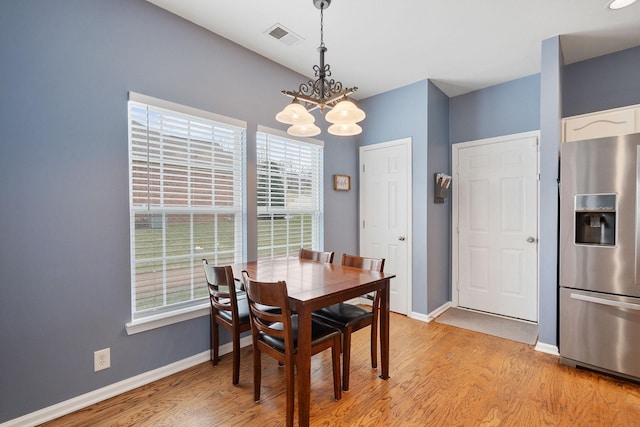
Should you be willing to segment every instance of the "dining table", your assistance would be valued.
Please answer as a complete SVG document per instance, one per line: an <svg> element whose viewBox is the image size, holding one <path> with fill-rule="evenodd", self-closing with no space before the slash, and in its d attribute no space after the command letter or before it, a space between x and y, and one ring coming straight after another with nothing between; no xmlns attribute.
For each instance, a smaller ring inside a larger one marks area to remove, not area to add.
<svg viewBox="0 0 640 427"><path fill-rule="evenodd" d="M298 418L300 426L308 426L310 421L311 355L311 333L312 313L321 308L356 298L365 294L377 291L381 294L379 321L380 325L381 373L379 377L385 380L389 380L389 315L390 281L396 275L345 266L334 263L327 263L291 257L232 264L234 278L241 280L243 270L246 270L252 279L269 282L285 281L287 285L288 297L290 307L298 316L298 353L297 376L298 404Z"/></svg>

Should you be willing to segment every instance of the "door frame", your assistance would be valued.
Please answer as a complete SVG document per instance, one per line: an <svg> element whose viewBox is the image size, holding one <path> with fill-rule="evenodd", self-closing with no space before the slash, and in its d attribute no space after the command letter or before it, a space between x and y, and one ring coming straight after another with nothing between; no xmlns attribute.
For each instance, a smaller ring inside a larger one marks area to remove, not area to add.
<svg viewBox="0 0 640 427"><path fill-rule="evenodd" d="M379 149L402 145L406 146L406 150L407 156L406 161L407 166L406 171L407 193L406 220L407 225L406 240L407 244L406 297L407 316L411 316L413 312L412 297L412 291L413 251L412 249L413 243L412 221L413 215L412 154L412 137L407 137L374 144L360 146L359 149L359 245L359 250L362 254L363 244L363 235L362 228L363 221L362 214L364 202L362 194L363 170L363 165L362 161L364 152ZM364 299L362 301L369 301Z"/></svg>
<svg viewBox="0 0 640 427"><path fill-rule="evenodd" d="M537 207L536 220L539 237L540 233L540 156L539 152L540 142L540 130L526 132L452 144L452 173L453 177L451 185L452 191L451 243L452 247L452 256L451 307L458 307L458 296L459 266L458 253L459 249L458 232L459 228L458 215L459 154L460 150L473 147L498 143L519 139L533 137L537 137L538 145L536 164L536 168L538 172L536 191ZM540 246L538 241L536 244L536 292L538 297L536 302L539 322L540 301L539 297L540 293Z"/></svg>

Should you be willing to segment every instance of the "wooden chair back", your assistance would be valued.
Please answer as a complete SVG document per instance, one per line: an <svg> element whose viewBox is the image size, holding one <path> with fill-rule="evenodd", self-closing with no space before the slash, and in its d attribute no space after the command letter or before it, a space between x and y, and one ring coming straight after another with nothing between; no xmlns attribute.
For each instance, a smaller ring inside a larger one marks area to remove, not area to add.
<svg viewBox="0 0 640 427"><path fill-rule="evenodd" d="M231 266L217 266L209 265L205 258L202 261L208 286L211 307L219 311L229 311L237 316L237 295L233 273Z"/></svg>
<svg viewBox="0 0 640 427"><path fill-rule="evenodd" d="M385 260L384 258L370 258L347 254L343 254L341 262L342 265L347 266L368 270L380 272L383 272Z"/></svg>
<svg viewBox="0 0 640 427"><path fill-rule="evenodd" d="M301 248L299 254L299 258L303 259L307 259L316 261L328 263L332 263L334 258L334 252L327 252L315 251L303 248Z"/></svg>
<svg viewBox="0 0 640 427"><path fill-rule="evenodd" d="M285 281L271 282L262 282L251 279L246 271L242 272L244 285L247 293L252 324L256 331L260 333L284 340L286 347L288 340L293 346L293 337L291 325L291 311L288 305L288 295ZM284 325L282 330L271 328L269 326L280 321Z"/></svg>

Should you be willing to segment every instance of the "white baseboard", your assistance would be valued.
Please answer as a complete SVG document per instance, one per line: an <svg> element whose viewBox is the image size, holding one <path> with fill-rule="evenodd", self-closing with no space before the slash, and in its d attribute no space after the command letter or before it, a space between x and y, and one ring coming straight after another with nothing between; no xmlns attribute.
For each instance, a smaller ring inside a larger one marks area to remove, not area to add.
<svg viewBox="0 0 640 427"><path fill-rule="evenodd" d="M429 321L431 321L438 317L440 315L445 311L453 305L450 301L445 303L439 307L428 314Z"/></svg>
<svg viewBox="0 0 640 427"><path fill-rule="evenodd" d="M421 313L414 312L412 311L407 315L409 318L421 321L426 323L429 322L429 316Z"/></svg>
<svg viewBox="0 0 640 427"><path fill-rule="evenodd" d="M542 343L538 341L535 347L535 350L538 351L549 354L557 356L559 356L559 350L557 346L555 345L548 344Z"/></svg>
<svg viewBox="0 0 640 427"><path fill-rule="evenodd" d="M428 323L433 320L445 311L451 306L451 302L447 302L430 313L426 314L419 313L415 312L410 312L407 317Z"/></svg>
<svg viewBox="0 0 640 427"><path fill-rule="evenodd" d="M16 427L35 426L71 413L118 395L174 374L210 360L210 349L193 356L124 380L85 394L3 423L0 427ZM220 355L231 353L232 349L232 342L220 346ZM251 346L251 335L241 338L240 347Z"/></svg>

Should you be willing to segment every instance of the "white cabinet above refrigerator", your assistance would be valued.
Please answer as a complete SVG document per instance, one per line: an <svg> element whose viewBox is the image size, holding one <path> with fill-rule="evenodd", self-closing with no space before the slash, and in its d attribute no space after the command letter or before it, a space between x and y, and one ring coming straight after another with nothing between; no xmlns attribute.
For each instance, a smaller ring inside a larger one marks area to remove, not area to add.
<svg viewBox="0 0 640 427"><path fill-rule="evenodd" d="M562 142L568 142L586 140L607 137L627 135L640 132L640 105L624 107L591 113L564 118L562 121Z"/></svg>

